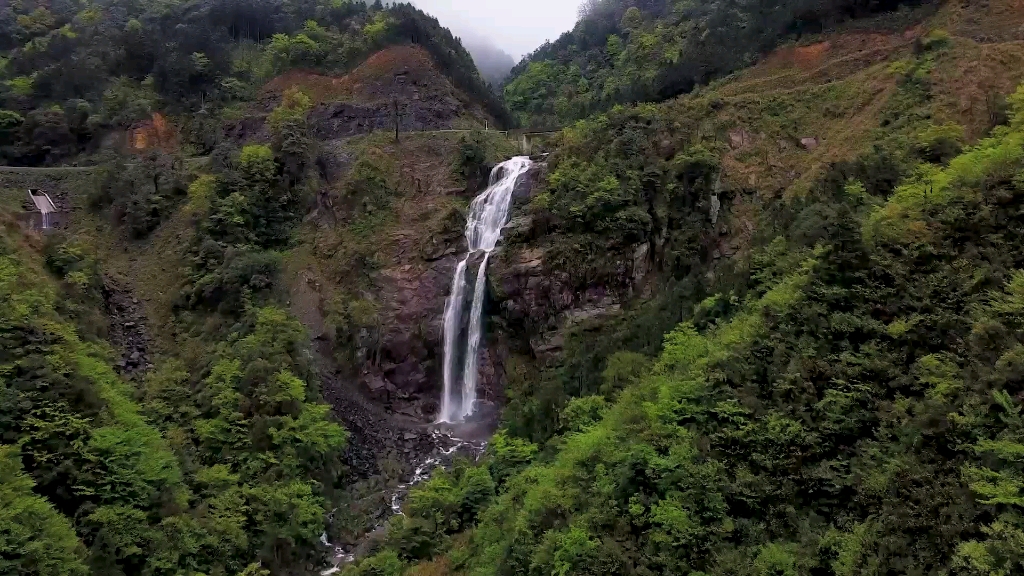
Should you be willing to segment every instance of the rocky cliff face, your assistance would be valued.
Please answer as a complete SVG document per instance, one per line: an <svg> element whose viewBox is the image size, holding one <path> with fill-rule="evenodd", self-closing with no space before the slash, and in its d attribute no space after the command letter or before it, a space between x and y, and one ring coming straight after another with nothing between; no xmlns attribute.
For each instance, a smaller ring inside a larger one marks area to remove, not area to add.
<svg viewBox="0 0 1024 576"><path fill-rule="evenodd" d="M492 300L491 311L498 334L492 340L496 347L495 356L504 357L513 349L547 365L556 362L564 347L566 330L587 323L599 323L618 314L625 300L641 287L653 268L652 251L647 243L635 245L630 257L617 257L613 265L616 274L606 280L582 283L551 262L544 224L528 214L524 206L538 189L548 167L542 162L533 173L528 187L524 186L517 200L517 208L504 236L508 241L489 268L490 293Z"/></svg>
<svg viewBox="0 0 1024 576"><path fill-rule="evenodd" d="M490 270L490 280L498 314L508 338L524 351L528 350L532 357L542 362L556 360L564 345L564 330L582 321L605 318L620 311L620 299L605 286L595 285L581 289L572 285L567 274L552 269L546 261L545 251L541 248L528 247L517 250L500 259Z"/></svg>
<svg viewBox="0 0 1024 576"><path fill-rule="evenodd" d="M365 339L378 347L375 351L365 347L358 355L363 359L360 378L371 393L391 406L396 412L429 421L436 417L442 385L443 335L443 316L455 268L460 256L465 253L464 217L447 224L444 232L434 234L423 244L421 234L411 233L395 238L401 254L409 255L392 266L381 270L376 279L381 302L380 325L376 334ZM509 345L500 341L507 333L488 329L481 357L478 396L482 412L495 417L503 396L503 362ZM539 168L528 173L515 192L518 198L528 198L540 174ZM501 307L492 294L489 311L497 312ZM479 190L460 194L466 202L470 200ZM470 259L470 269L480 262Z"/></svg>
<svg viewBox="0 0 1024 576"><path fill-rule="evenodd" d="M382 305L378 333L372 340L377 346L376 350L367 350L361 354L365 359L360 369L360 379L371 393L388 404L396 412L430 421L436 413L440 392L443 331L442 319L452 277L457 261L454 255L430 262L405 263L382 270L378 279Z"/></svg>
<svg viewBox="0 0 1024 576"><path fill-rule="evenodd" d="M470 202L481 189L456 177L452 167L461 147L459 134L404 135L398 144L390 138L379 137L329 143L331 156L340 159L329 167L330 182L319 193L316 210L310 213L301 243L306 251L289 271L293 309L337 362L338 380L351 385L348 389L398 417L429 424L436 418L442 387L443 315L457 261L466 252L465 214ZM380 167L388 183L387 202L367 213L361 202L353 202L352 191L361 185L351 180L370 164ZM485 354L482 400L498 403L500 362L489 349ZM486 135L490 146L511 146L500 133ZM522 195L527 195L530 183L524 181Z"/></svg>
<svg viewBox="0 0 1024 576"><path fill-rule="evenodd" d="M551 262L543 229L526 212L525 205L539 188L546 166L540 162L517 188L513 217L504 235L510 241L500 245L488 268L488 303L485 316L485 338L481 353L478 395L481 418L496 418L505 399L507 361L515 353L540 366L553 365L560 360L568 330L582 326L597 326L617 316L630 298L646 296L645 286L653 275L656 247L643 242L611 264L616 272L609 279L582 284ZM408 230L391 236L398 257L374 275L375 299L379 304L378 325L363 331L357 341L358 379L365 393L394 412L426 422L435 419L442 386L443 314L455 266L466 245L462 233L464 219L445 228L446 232L431 234L427 242L420 231ZM477 191L459 194L467 202Z"/></svg>

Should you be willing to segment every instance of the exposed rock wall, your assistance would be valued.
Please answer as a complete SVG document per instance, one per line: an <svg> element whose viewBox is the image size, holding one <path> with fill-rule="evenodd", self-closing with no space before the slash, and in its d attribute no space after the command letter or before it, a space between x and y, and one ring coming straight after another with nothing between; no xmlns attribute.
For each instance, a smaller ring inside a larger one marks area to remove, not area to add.
<svg viewBox="0 0 1024 576"><path fill-rule="evenodd" d="M466 96L458 91L439 70L425 50L415 46L393 46L375 54L348 75L336 77L298 71L292 71L272 80L266 87L258 103L253 106L246 117L225 126L225 137L236 142L269 140L266 117L280 102L283 92L297 86L313 100L313 106L308 118L315 138L322 140L334 140L381 131L394 131L397 118L400 132L441 130L452 129L460 118L473 117L481 123L488 121L494 126L494 121Z"/></svg>
<svg viewBox="0 0 1024 576"><path fill-rule="evenodd" d="M392 264L374 273L375 292L372 296L378 304L378 325L361 331L355 340L358 380L368 396L398 414L426 422L436 418L442 386L443 336L443 316L455 268L461 255L465 253L464 220L460 217L458 222L449 223L442 232L433 234L424 242L423 230L409 230L393 235L389 240L398 256ZM486 418L494 419L503 400L504 362L510 348L519 344L505 341L509 333L500 329L501 322L492 322L501 311L501 305L492 292L488 305L478 390L479 412ZM540 174L540 170L533 170L520 184L515 193L520 200L527 199ZM480 190L464 194L467 201ZM471 259L470 268L475 269L479 262ZM492 256L490 267L500 266Z"/></svg>
<svg viewBox="0 0 1024 576"><path fill-rule="evenodd" d="M528 351L531 356L542 363L552 362L558 358L564 346L566 330L583 323L603 321L619 313L623 303L623 295L618 288L599 283L580 287L573 282L567 273L553 269L547 262L545 250L540 247L522 247L495 261L489 273L495 314L500 317L506 340L520 351ZM649 270L647 244L636 247L636 261L622 261L617 264L623 275L621 283L631 286L639 283Z"/></svg>
<svg viewBox="0 0 1024 576"><path fill-rule="evenodd" d="M314 134L319 139L330 140L381 131L393 131L395 127L395 109L393 104L383 103L368 106L342 102L336 102L315 107L309 115ZM458 101L454 99L441 98L428 102L418 101L403 101L398 106L398 123L400 132L452 129L454 121L460 117L463 110Z"/></svg>

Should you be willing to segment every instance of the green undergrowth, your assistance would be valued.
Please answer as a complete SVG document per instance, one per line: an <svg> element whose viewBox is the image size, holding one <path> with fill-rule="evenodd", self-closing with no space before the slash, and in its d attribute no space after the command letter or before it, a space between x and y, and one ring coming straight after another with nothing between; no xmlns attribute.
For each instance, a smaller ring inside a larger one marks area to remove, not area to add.
<svg viewBox="0 0 1024 576"><path fill-rule="evenodd" d="M85 247L51 235L43 253L8 220L0 243L0 280L3 351L0 369L2 416L0 426L4 458L11 461L0 487L8 520L0 534L5 564L22 574L148 573L153 574L238 574L252 563L283 566L308 558L324 527L326 501L336 488L341 469L337 460L347 438L344 430L330 420L328 406L317 402L318 393L303 350L307 340L303 327L279 308L254 309L225 340L207 353L207 365L191 366L166 356L144 380L126 381L112 369L115 354L96 331L90 308L100 306L98 269ZM34 539L26 539L25 530L39 530Z"/></svg>
<svg viewBox="0 0 1024 576"><path fill-rule="evenodd" d="M565 277L578 291L596 285L612 290L622 310L609 318L563 329L566 352L554 367L510 370L508 425L518 434L540 441L559 430L557 415L571 397L596 393L607 384L604 372L617 352L657 356L664 335L708 295L733 291L741 298L749 288L743 283L753 247L768 245L780 229L779 219L791 219L801 212L803 223L792 231L806 242L823 239L822 221L834 220L836 207L813 201L823 193L858 197L858 214L875 210L918 170L940 170L962 151L968 140L966 128L951 122L939 93L950 83L947 70L963 63L957 45L945 41L899 52L842 80L772 93L723 96L736 86L728 83L670 103L616 109L577 123L559 135L557 149L549 161L549 177L527 207L533 226L509 236L510 257L519 249L542 249L546 268ZM635 253L644 246L657 262L656 280L645 279L643 288L629 274ZM820 134L818 149L805 150L800 143L799 135ZM731 309L730 299L722 299L705 313L713 318ZM510 327L527 335L542 327L514 324ZM715 262L715 252L735 252L733 258ZM636 299L634 291L644 289L651 293ZM717 225L711 223L718 198Z"/></svg>

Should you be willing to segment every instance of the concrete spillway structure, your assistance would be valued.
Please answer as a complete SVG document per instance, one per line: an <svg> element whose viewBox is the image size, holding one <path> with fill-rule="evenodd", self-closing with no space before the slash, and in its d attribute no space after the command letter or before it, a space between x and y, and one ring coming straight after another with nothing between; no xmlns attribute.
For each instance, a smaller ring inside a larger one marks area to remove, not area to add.
<svg viewBox="0 0 1024 576"><path fill-rule="evenodd" d="M28 189L30 199L41 215L41 228L45 230L52 227L52 214L57 212L57 209L51 198L44 191L37 189Z"/></svg>

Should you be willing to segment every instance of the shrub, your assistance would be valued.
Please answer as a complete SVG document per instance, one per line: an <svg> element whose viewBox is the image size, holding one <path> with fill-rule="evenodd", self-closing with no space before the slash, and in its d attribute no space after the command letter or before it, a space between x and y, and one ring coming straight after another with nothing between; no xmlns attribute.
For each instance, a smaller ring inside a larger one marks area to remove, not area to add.
<svg viewBox="0 0 1024 576"><path fill-rule="evenodd" d="M635 352L621 351L615 353L608 357L606 367L602 373L602 384L600 390L602 395L608 398L612 398L621 390L637 382L651 367L651 359Z"/></svg>
<svg viewBox="0 0 1024 576"><path fill-rule="evenodd" d="M461 136L459 140L459 149L455 164L455 172L464 178L469 178L479 176L486 170L487 158L487 149L482 133L475 131L467 135Z"/></svg>
<svg viewBox="0 0 1024 576"><path fill-rule="evenodd" d="M523 439L511 435L504 431L499 431L492 438L487 448L487 453L490 458L488 466L491 475L499 489L513 476L530 464L538 454L538 446Z"/></svg>
<svg viewBox="0 0 1024 576"><path fill-rule="evenodd" d="M0 131L14 130L22 125L24 121L23 117L15 112L8 110L0 110Z"/></svg>
<svg viewBox="0 0 1024 576"><path fill-rule="evenodd" d="M84 550L67 518L58 513L47 500L34 493L35 483L23 470L21 456L17 447L0 445L0 524L3 528L0 532L0 549L4 550L0 565L3 572L28 576L84 576L89 573L84 562Z"/></svg>
<svg viewBox="0 0 1024 576"><path fill-rule="evenodd" d="M183 290L180 301L181 306L191 309L203 308L229 314L237 314L244 310L253 299L272 288L279 272L281 263L281 256L273 252L243 249L229 249L225 253L221 264L197 276L189 287Z"/></svg>
<svg viewBox="0 0 1024 576"><path fill-rule="evenodd" d="M949 32L942 29L933 29L920 40L920 50L927 52L930 51L940 51L951 47L953 43L953 39Z"/></svg>
<svg viewBox="0 0 1024 576"><path fill-rule="evenodd" d="M157 95L153 88L152 80L141 82L122 77L114 81L104 92L102 98L102 118L108 124L120 127L126 127L151 117L153 111L157 109Z"/></svg>
<svg viewBox="0 0 1024 576"><path fill-rule="evenodd" d="M391 180L389 161L376 151L372 151L359 159L353 167L348 177L344 190L344 202L354 215L369 214L388 208L391 204L395 193Z"/></svg>
<svg viewBox="0 0 1024 576"><path fill-rule="evenodd" d="M464 462L458 464L451 470L439 470L425 483L411 491L409 495L408 506L411 515L431 522L436 533L445 534L454 534L471 526L476 520L480 512L488 505L495 494L495 484L487 468L471 466Z"/></svg>
<svg viewBox="0 0 1024 576"><path fill-rule="evenodd" d="M6 81L11 92L17 96L26 97L32 96L34 92L34 78L31 76L19 76Z"/></svg>
<svg viewBox="0 0 1024 576"><path fill-rule="evenodd" d="M274 109L268 117L268 123L273 131L280 130L283 123L293 121L304 121L307 114L312 107L312 102L308 96L297 87L293 86L285 91L283 95L281 104Z"/></svg>
<svg viewBox="0 0 1024 576"><path fill-rule="evenodd" d="M125 226L132 238L143 238L153 231L171 214L181 198L185 197L188 191L176 160L165 154L154 152L145 158L132 164L115 164L106 170L97 192L88 199L93 209L110 208L114 219Z"/></svg>
<svg viewBox="0 0 1024 576"><path fill-rule="evenodd" d="M581 432L600 421L607 410L608 404L603 396L586 396L571 399L560 415L560 428L563 433L570 433Z"/></svg>
<svg viewBox="0 0 1024 576"><path fill-rule="evenodd" d="M358 563L354 568L345 569L344 576L401 576L405 568L405 564L398 556L397 552L389 550L367 558Z"/></svg>
<svg viewBox="0 0 1024 576"><path fill-rule="evenodd" d="M265 184L274 180L277 170L272 150L266 145L254 144L243 147L239 156L239 165L242 175L253 183Z"/></svg>
<svg viewBox="0 0 1024 576"><path fill-rule="evenodd" d="M916 149L924 160L935 163L946 163L962 151L966 140L965 130L961 125L951 124L932 125L917 135Z"/></svg>
<svg viewBox="0 0 1024 576"><path fill-rule="evenodd" d="M188 209L195 214L204 214L208 213L216 196L219 184L219 180L216 176L204 174L200 176L189 185L187 193L189 200Z"/></svg>

